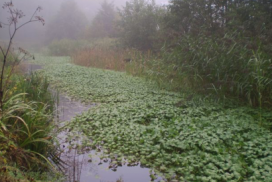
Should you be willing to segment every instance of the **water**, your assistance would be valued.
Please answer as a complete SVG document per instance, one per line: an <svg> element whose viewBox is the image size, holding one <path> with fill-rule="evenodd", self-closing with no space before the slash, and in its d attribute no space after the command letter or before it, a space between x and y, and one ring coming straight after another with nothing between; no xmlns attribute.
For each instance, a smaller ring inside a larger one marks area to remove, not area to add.
<svg viewBox="0 0 272 182"><path fill-rule="evenodd" d="M42 66L41 65L33 64L25 63L22 65L24 70L23 71L27 74L29 74L34 71L42 69Z"/></svg>
<svg viewBox="0 0 272 182"><path fill-rule="evenodd" d="M69 149L69 144L66 140L66 135L68 131L63 131L58 136L61 148L65 151L61 154L61 159L67 163L65 170L67 177L67 182L114 182L121 178L126 182L147 182L151 181L148 168L142 168L139 164L136 166L127 166L126 164L118 167L116 171L109 169L110 159L104 160L106 161L101 161L99 157L100 152L97 152L94 150L83 149L81 152L76 149ZM59 112L58 117L59 122L63 125L77 115L87 110L92 107L95 107L95 104L86 105L72 99L64 95L59 95L59 99L58 108Z"/></svg>
<svg viewBox="0 0 272 182"><path fill-rule="evenodd" d="M60 169L64 172L67 177L65 182L115 182L119 179L121 179L125 182L147 182L151 181L149 174L149 168L141 167L140 164L134 166L128 166L124 163L123 165L118 167L114 170L109 168L111 159L107 159L103 161L100 160L99 155L101 153L94 150L89 150L88 148L80 150L76 149L71 149L69 144L66 139L67 133L68 131L61 131L57 136L59 142L60 148L63 151L60 156L61 160L65 162ZM97 106L94 104L89 104L87 105L80 102L72 99L64 94L58 94L57 114L56 121L59 127L66 125L72 118L91 108ZM33 64L26 64L26 73L30 73L36 70L42 69L42 66ZM52 91L54 95L56 91Z"/></svg>

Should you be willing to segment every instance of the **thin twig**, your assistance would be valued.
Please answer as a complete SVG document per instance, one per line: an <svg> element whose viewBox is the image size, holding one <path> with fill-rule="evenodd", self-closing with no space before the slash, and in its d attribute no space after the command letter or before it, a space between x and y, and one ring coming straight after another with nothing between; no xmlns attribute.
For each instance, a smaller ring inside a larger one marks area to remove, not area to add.
<svg viewBox="0 0 272 182"><path fill-rule="evenodd" d="M38 11L38 7L33 14L28 22L26 22L18 27L17 30L23 26L31 22L40 21L38 20L33 20L33 18L37 12Z"/></svg>
<svg viewBox="0 0 272 182"><path fill-rule="evenodd" d="M0 45L0 49L4 57L5 54L3 49Z"/></svg>
<svg viewBox="0 0 272 182"><path fill-rule="evenodd" d="M12 18L10 23L9 26L9 33L11 39L11 30L10 29L12 24L15 23L15 19L16 20L13 14L13 12L9 6L8 8L10 13L12 17L10 18ZM15 29L16 31L16 28Z"/></svg>
<svg viewBox="0 0 272 182"><path fill-rule="evenodd" d="M37 8L31 17L30 20L31 21L37 12L38 10L38 8Z"/></svg>
<svg viewBox="0 0 272 182"><path fill-rule="evenodd" d="M9 24L9 35L11 39L11 25L13 24Z"/></svg>
<svg viewBox="0 0 272 182"><path fill-rule="evenodd" d="M0 24L8 26L9 24L8 23L4 23L0 21Z"/></svg>
<svg viewBox="0 0 272 182"><path fill-rule="evenodd" d="M9 13L11 17L10 18L12 19L9 19L9 35L10 37L8 45L6 50L4 51L2 47L0 47L4 58L3 61L1 72L0 83L0 108L2 111L3 107L3 93L9 79L17 63L16 58L12 66L12 68L7 78L5 83L3 83L4 81L4 73L8 57L7 57L11 51L11 49L10 51L12 45L13 39L18 29L19 29L25 25L32 22L41 21L44 25L44 21L42 18L38 17L36 17L36 21L34 18L36 14L41 8L38 7L33 14L30 19L30 20L17 27L18 19L20 19L23 15L24 17L23 13L13 9L12 7L11 9L11 4L6 4L6 7L4 4L4 8L7 7L8 7ZM18 63L28 55L29 54L25 52L27 51L23 51L24 55L18 62ZM12 31L12 26L14 26L14 28ZM12 55L14 59L14 55L12 53ZM4 85L5 87L2 86Z"/></svg>
<svg viewBox="0 0 272 182"><path fill-rule="evenodd" d="M24 24L21 25L17 28L15 29L17 30L23 26L29 23L38 21L40 20L29 20L29 21L24 23Z"/></svg>

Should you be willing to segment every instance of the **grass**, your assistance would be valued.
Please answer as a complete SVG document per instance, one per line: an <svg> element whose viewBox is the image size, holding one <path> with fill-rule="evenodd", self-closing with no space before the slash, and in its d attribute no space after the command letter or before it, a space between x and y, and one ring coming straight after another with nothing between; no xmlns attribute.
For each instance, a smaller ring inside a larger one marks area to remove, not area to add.
<svg viewBox="0 0 272 182"><path fill-rule="evenodd" d="M67 138L73 145L73 140L79 135L84 135L83 147L98 148L103 147L101 158L111 158L111 166L115 168L118 164L125 163L136 166L138 162L152 169L150 175L153 180L162 175L165 181L220 181L224 182L231 181L271 181L272 159L272 142L271 126L272 118L271 111L260 110L249 107L242 107L238 105L216 103L194 96L163 90L153 81L131 76L125 73L78 66L71 64L68 58L44 58L40 57L38 62L47 64L43 73L47 76L52 84L68 94L85 102L96 102L100 104L72 120L68 127L71 132Z"/></svg>
<svg viewBox="0 0 272 182"><path fill-rule="evenodd" d="M53 144L53 140L54 136L52 132L54 127L53 124L53 119L54 99L48 89L49 89L47 80L35 74L31 74L31 75L24 77L20 75L12 75L11 80L8 86L10 88L5 92L3 109L0 119L1 130L0 131L0 161L2 161L0 167L0 177L7 182L19 180L49 180L54 180L54 174L45 179L44 174L48 171L55 171L52 162L59 162L53 160L55 155L56 148Z"/></svg>
<svg viewBox="0 0 272 182"><path fill-rule="evenodd" d="M250 48L250 45L256 43L252 40L247 42L249 45L245 46L241 40L233 35L226 34L224 38L219 40L214 37L207 37L200 35L197 37L185 36L179 44L170 50L163 46L161 54L155 54L151 52L142 52L132 49L125 49L97 45L91 48L82 49L72 56L73 63L82 66L113 70L118 71L125 71L131 75L144 77L155 81L159 84L161 88L179 92L193 92L208 95L221 101L232 100L238 100L242 103L261 108L267 108L271 106L272 102L271 88L272 78L272 65L270 57L264 47L260 43L259 48Z"/></svg>
<svg viewBox="0 0 272 182"><path fill-rule="evenodd" d="M116 50L106 50L98 48L91 48L93 49L88 49L82 50L73 55L72 60L73 58L73 63L79 65L89 67L101 68L115 70L120 71L124 71L125 69L126 62L123 60L127 58L125 51Z"/></svg>
<svg viewBox="0 0 272 182"><path fill-rule="evenodd" d="M162 88L180 92L189 92L193 91L205 95L212 95L221 100L234 99L254 107L264 107L269 108L272 103L271 87L272 83L272 64L269 53L265 50L265 46L260 45L256 49L251 49L249 44L257 44L253 40L247 42L249 45L245 45L240 38L226 34L224 39L216 39L216 37L207 37L200 35L196 37L186 36L172 49L163 48L160 55L139 59L130 65L131 69L126 71L133 75L146 77L157 82Z"/></svg>

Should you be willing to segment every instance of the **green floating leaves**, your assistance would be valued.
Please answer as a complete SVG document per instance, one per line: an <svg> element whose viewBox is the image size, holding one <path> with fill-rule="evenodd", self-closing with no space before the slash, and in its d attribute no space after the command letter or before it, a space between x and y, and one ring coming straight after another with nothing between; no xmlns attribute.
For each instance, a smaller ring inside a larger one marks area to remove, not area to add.
<svg viewBox="0 0 272 182"><path fill-rule="evenodd" d="M187 107L180 107L176 104L185 100L182 94L160 90L155 83L126 75L125 73L82 67L69 64L68 60L56 58L48 58L44 74L48 76L54 85L71 96L86 102L101 103L74 119L70 124L72 137L74 131L81 131L87 138L85 143L93 147L103 147L105 157L112 158L112 166L122 165L120 164L137 165L140 161L140 165L149 167L155 171L159 171L164 176L166 181L220 181L224 182L233 181L272 181L272 136L270 130L265 128L266 124L265 117L263 127L259 125L252 108L230 106L225 107L211 103L196 103L192 100L185 103ZM152 173L150 178L154 179L158 176ZM44 58L40 58L41 62L45 63Z"/></svg>

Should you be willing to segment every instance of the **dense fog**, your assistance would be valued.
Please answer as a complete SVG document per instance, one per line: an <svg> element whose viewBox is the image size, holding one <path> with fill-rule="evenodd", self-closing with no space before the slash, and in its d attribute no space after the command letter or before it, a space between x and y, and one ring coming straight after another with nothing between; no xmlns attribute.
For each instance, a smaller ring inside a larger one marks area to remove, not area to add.
<svg viewBox="0 0 272 182"><path fill-rule="evenodd" d="M20 20L19 24L28 21L38 6L42 7L42 11L36 14L44 18L45 22L44 26L37 22L29 24L18 31L16 35L15 41L32 43L35 42L44 43L46 34L45 31L50 31L48 25L52 20L52 19L56 18L58 11L60 11L61 5L65 2L71 1L75 1L76 4L81 12L85 15L86 19L85 24L86 28L89 26L99 10L104 0L57 0L59 1L53 0L13 0L14 7L18 8L18 9L23 11L25 17ZM8 0L0 0L1 7L0 12L0 22L7 22L7 18L10 16L7 12L7 10L2 9L2 5L6 2L11 2ZM116 10L119 8L120 10L125 4L126 0L117 0L113 1L106 1L113 4ZM8 33L8 27L4 28L0 30L0 40L6 40L9 38ZM156 3L162 5L167 3L167 0L157 0ZM69 21L69 19L65 20L62 21Z"/></svg>
<svg viewBox="0 0 272 182"><path fill-rule="evenodd" d="M27 0L0 0L0 182L28 181L86 182L154 182L209 181L272 182L272 14L272 0Z"/></svg>

